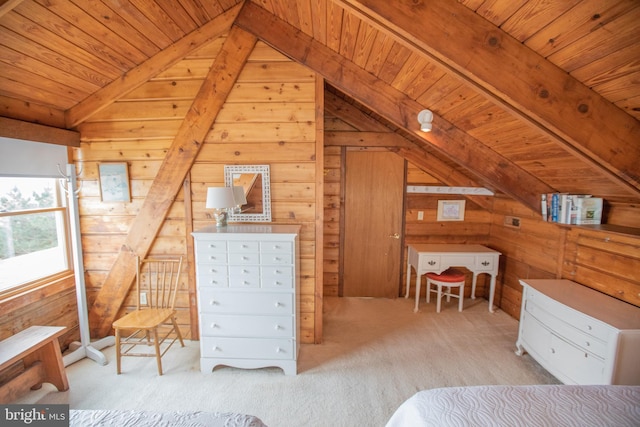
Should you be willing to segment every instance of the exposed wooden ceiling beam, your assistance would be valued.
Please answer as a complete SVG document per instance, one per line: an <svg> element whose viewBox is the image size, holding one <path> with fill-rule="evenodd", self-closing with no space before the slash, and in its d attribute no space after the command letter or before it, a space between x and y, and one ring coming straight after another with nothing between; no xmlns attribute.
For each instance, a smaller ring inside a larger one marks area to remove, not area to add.
<svg viewBox="0 0 640 427"><path fill-rule="evenodd" d="M395 125L405 129L431 145L441 153L455 162L465 167L485 185L497 188L535 211L539 210L540 194L554 191L549 186L442 118L434 117L433 126L434 130L430 133L420 132L416 116L424 107L404 94L290 25L254 3L246 2L236 20L235 24L253 33L262 40L296 61L320 74L330 83Z"/></svg>
<svg viewBox="0 0 640 427"><path fill-rule="evenodd" d="M125 94L147 82L151 78L183 59L188 53L227 32L239 12L241 5L235 6L161 51L141 64L107 85L66 112L66 126L71 129L84 121L93 114L106 107Z"/></svg>
<svg viewBox="0 0 640 427"><path fill-rule="evenodd" d="M203 142L254 47L257 41L253 35L235 27L230 31L220 52L217 56L177 133L153 182L138 214L131 225L130 230L113 266L97 296L90 312L90 321L92 337L105 337L111 330L112 324L130 288L136 273L135 255L143 257L147 255L176 197L202 146Z"/></svg>
<svg viewBox="0 0 640 427"><path fill-rule="evenodd" d="M0 137L12 138L30 141L41 142L76 147L80 147L80 134L74 131L47 126L4 117L0 117Z"/></svg>
<svg viewBox="0 0 640 427"><path fill-rule="evenodd" d="M637 164L640 157L638 138L640 134L640 122L584 85L562 70L466 7L451 0L414 1L410 0L332 0L377 28L381 28L408 44L417 48L488 94L522 118L535 125L560 144L626 185L640 192L640 169Z"/></svg>

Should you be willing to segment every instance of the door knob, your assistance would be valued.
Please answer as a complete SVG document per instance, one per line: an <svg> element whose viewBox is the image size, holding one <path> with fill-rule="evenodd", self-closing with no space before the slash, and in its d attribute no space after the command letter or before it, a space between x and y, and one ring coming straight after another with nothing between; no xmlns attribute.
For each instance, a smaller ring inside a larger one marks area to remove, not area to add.
<svg viewBox="0 0 640 427"><path fill-rule="evenodd" d="M399 239L400 237L401 236L397 233L395 233L391 235L388 236L395 239Z"/></svg>

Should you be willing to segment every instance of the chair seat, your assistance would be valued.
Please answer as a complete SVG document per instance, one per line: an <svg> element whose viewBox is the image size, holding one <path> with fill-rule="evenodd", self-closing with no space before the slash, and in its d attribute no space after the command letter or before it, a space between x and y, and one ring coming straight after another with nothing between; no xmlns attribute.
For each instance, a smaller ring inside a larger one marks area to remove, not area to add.
<svg viewBox="0 0 640 427"><path fill-rule="evenodd" d="M430 272L426 274L427 278L435 281L451 283L460 282L465 280L465 274L459 270L450 268L439 274Z"/></svg>
<svg viewBox="0 0 640 427"><path fill-rule="evenodd" d="M168 321L171 317L175 315L176 311L170 308L159 308L157 309L151 308L149 309L137 310L130 313L117 320L113 324L113 328L130 329L150 329Z"/></svg>

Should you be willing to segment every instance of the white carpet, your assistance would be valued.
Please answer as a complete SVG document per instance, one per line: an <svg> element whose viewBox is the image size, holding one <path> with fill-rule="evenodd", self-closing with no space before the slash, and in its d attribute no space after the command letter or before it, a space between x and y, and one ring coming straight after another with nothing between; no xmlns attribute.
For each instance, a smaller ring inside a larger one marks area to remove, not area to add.
<svg viewBox="0 0 640 427"><path fill-rule="evenodd" d="M48 392L38 403L69 403L72 409L132 409L160 411L189 410L232 412L255 415L270 427L305 426L383 426L398 406L418 390L449 386L505 384L554 384L558 382L527 355L519 357L514 354L518 322L503 312L488 313L486 300L466 300L464 312L458 313L455 301L444 305L441 314L435 314L435 304L421 304L421 312L413 314L413 300L396 299L325 298L323 345L302 345L297 376L285 376L279 368L248 370L219 367L212 373L201 373L199 369L199 349L197 341L187 341L185 348L173 347L163 359L164 376L158 377L154 359L124 358L122 375L115 375L114 347L103 350L110 362L104 367L87 358L66 368L71 388L66 392Z"/></svg>

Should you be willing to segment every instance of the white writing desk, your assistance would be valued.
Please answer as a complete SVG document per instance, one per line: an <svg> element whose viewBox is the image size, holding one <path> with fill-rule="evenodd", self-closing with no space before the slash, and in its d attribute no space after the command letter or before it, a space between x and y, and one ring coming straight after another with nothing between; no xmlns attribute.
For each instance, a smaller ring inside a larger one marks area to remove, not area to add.
<svg viewBox="0 0 640 427"><path fill-rule="evenodd" d="M475 293L477 278L479 274L485 273L491 275L489 303L489 311L494 312L493 305L496 281L498 270L500 252L493 250L481 245L453 244L413 244L408 246L406 290L405 298L409 297L411 270L412 265L416 272L416 299L414 311L418 311L421 283L422 276L430 271L438 274L451 267L464 267L473 272L471 299L475 299Z"/></svg>

